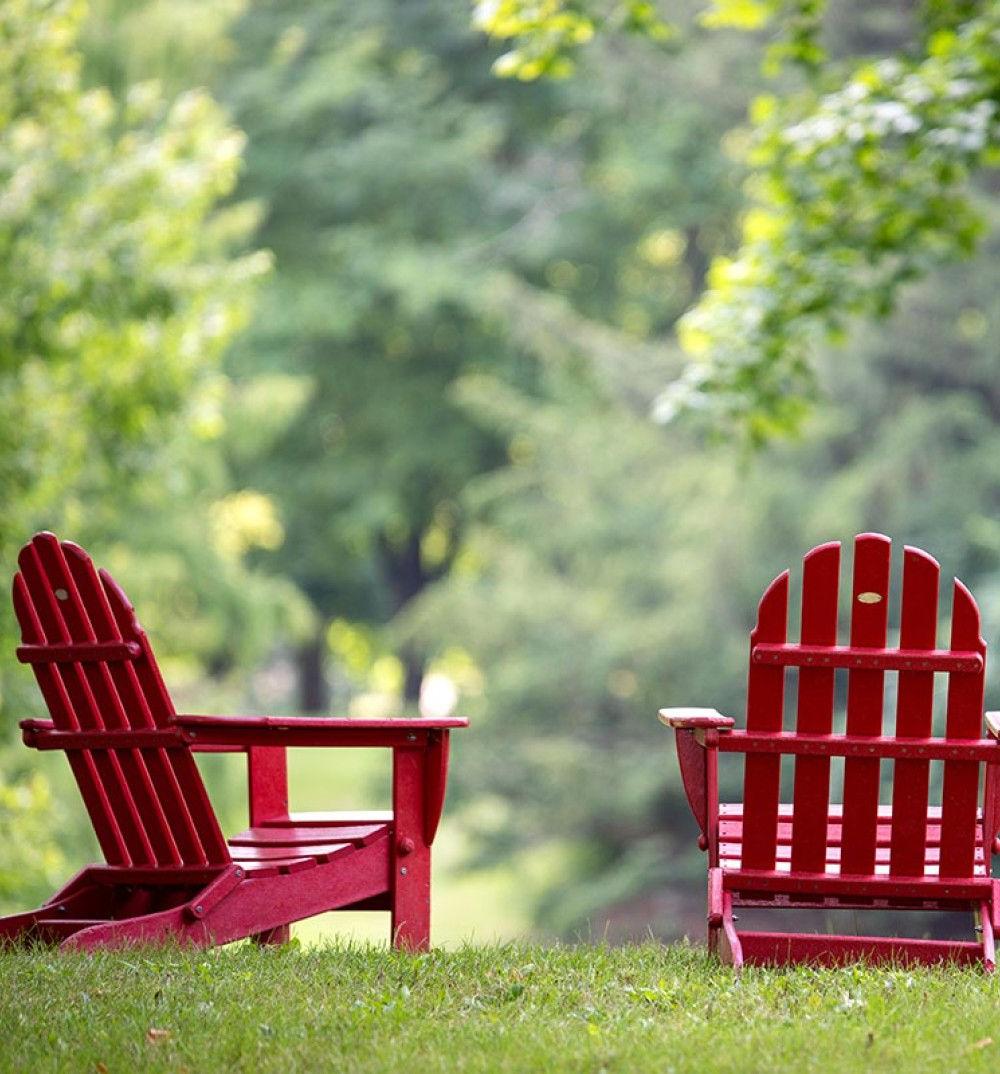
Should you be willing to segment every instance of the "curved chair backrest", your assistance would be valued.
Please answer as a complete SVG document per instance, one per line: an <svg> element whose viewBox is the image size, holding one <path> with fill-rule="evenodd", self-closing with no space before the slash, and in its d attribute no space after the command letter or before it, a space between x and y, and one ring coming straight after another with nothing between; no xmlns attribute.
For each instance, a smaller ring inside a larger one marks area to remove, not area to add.
<svg viewBox="0 0 1000 1074"><path fill-rule="evenodd" d="M880 534L862 534L855 539L849 634L845 644L838 644L839 541L816 547L805 556L803 569L800 641L787 641L789 572L778 575L762 597L751 642L746 734L782 737L770 753L763 742L732 745L745 751L743 869L923 877L939 846L939 877L968 877L982 871L990 847L977 847L977 807L981 764L974 760L946 760L948 740L978 739L982 732L985 653L978 608L964 584L954 580L949 647L937 649L939 565L929 554L910 546L904 550L899 647L887 649L891 541ZM839 667L847 672L846 733L833 750L821 739L834 731L835 672ZM933 738L934 674L948 677L945 738ZM895 732L891 738L882 731L885 673L898 673ZM799 668L794 732L782 732L786 668ZM779 805L781 753L795 754L792 814ZM930 760L927 753L944 762L941 814L929 810ZM845 756L842 811L829 803L831 755ZM881 764L888 758L893 767L891 808L879 807ZM778 844L789 845L788 832L779 840L779 825L791 823L789 860L776 863Z"/></svg>
<svg viewBox="0 0 1000 1074"><path fill-rule="evenodd" d="M23 638L17 657L33 667L56 731L66 733L65 749L102 850L109 865L163 868L229 863L229 851L189 747L172 726L174 710L145 635L125 594L106 571L97 572L83 548L40 532L21 550L12 593Z"/></svg>

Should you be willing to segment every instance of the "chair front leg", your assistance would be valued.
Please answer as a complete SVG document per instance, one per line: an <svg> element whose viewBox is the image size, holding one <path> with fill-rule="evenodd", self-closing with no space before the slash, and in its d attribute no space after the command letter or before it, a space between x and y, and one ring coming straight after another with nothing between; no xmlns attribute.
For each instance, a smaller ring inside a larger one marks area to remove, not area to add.
<svg viewBox="0 0 1000 1074"><path fill-rule="evenodd" d="M291 936L291 926L286 924L254 934L249 938L256 944L263 947L270 946L281 946L290 942Z"/></svg>
<svg viewBox="0 0 1000 1074"><path fill-rule="evenodd" d="M983 848L985 861L989 863L993 854L1000 853L1000 840L997 835L1000 831L1000 763L995 764L990 763L986 765L983 797ZM998 753L1000 753L1000 712L990 711L985 714L987 735L996 741Z"/></svg>
<svg viewBox="0 0 1000 1074"><path fill-rule="evenodd" d="M255 827L277 820L289 820L287 760L286 749L281 746L252 746L247 748L249 817L250 826Z"/></svg>
<svg viewBox="0 0 1000 1074"><path fill-rule="evenodd" d="M682 782L693 815L700 829L699 847L709 853L709 868L718 866L718 737L730 730L735 723L732 719L710 709L675 708L659 710L659 719L665 725L674 729L676 747Z"/></svg>
<svg viewBox="0 0 1000 1074"><path fill-rule="evenodd" d="M391 858L392 877L390 882L392 943L394 947L414 951L427 951L430 945L431 850L426 821L428 789L427 777L428 745L419 744L412 747L396 747L393 751L393 767L392 788L394 825Z"/></svg>
<svg viewBox="0 0 1000 1074"><path fill-rule="evenodd" d="M287 820L289 815L287 760L286 749L282 747L263 747L255 746L247 748L249 821L251 828L263 825L270 821ZM291 937L291 927L286 924L252 935L251 940L259 946L280 946L289 942Z"/></svg>

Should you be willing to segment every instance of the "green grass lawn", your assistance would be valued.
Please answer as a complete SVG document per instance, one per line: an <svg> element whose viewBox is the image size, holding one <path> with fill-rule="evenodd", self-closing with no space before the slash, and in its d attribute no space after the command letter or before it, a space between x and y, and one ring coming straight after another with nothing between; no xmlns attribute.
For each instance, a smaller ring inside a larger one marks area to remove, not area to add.
<svg viewBox="0 0 1000 1074"><path fill-rule="evenodd" d="M1000 1061L1000 981L973 970L841 970L748 971L739 979L695 947L650 944L626 948L510 946L470 947L413 957L361 945L259 950L245 944L205 953L155 949L87 956L40 951L0 951L0 1069L7 1071L292 1071L699 1071L994 1071Z"/></svg>

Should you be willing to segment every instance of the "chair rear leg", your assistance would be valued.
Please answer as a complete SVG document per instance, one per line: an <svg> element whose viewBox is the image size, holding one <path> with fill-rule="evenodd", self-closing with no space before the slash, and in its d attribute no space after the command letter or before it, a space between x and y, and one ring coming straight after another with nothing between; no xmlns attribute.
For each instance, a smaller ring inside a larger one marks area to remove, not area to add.
<svg viewBox="0 0 1000 1074"><path fill-rule="evenodd" d="M29 936L34 928L36 921L51 913L51 909L40 908L33 910L0 918L0 946L15 943Z"/></svg>
<svg viewBox="0 0 1000 1074"><path fill-rule="evenodd" d="M111 918L113 911L110 897L111 889L90 883L85 870L73 877L42 906L32 910L0 918L0 944L16 943L23 939L35 936L38 923L53 919L86 917Z"/></svg>
<svg viewBox="0 0 1000 1074"><path fill-rule="evenodd" d="M717 867L711 867L708 872L707 902L708 942L709 954L721 957L720 948L720 934L722 930L723 918L723 903L722 870Z"/></svg>
<svg viewBox="0 0 1000 1074"><path fill-rule="evenodd" d="M250 939L259 946L280 946L289 943L291 936L290 925L286 924L252 935Z"/></svg>
<svg viewBox="0 0 1000 1074"><path fill-rule="evenodd" d="M732 966L738 973L742 969L744 962L742 946L735 928L731 893L725 891L723 895L722 918L720 932L720 956L723 962Z"/></svg>
<svg viewBox="0 0 1000 1074"><path fill-rule="evenodd" d="M981 936L983 951L983 965L986 973L993 973L996 965L994 937L991 908L988 903L982 903L980 909Z"/></svg>

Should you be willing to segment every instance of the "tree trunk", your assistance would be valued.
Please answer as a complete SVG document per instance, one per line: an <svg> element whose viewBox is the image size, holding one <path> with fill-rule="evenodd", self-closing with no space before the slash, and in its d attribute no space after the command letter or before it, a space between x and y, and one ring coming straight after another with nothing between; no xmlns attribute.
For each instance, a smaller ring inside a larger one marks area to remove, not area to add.
<svg viewBox="0 0 1000 1074"><path fill-rule="evenodd" d="M408 647L398 654L404 666L404 681L403 694L405 702L416 705L419 701L425 668L425 662L423 656Z"/></svg>
<svg viewBox="0 0 1000 1074"><path fill-rule="evenodd" d="M693 226L685 229L686 244L684 249L683 260L690 275L691 293L696 296L701 293L705 286L709 264L709 260L700 244L700 232L698 228Z"/></svg>
<svg viewBox="0 0 1000 1074"><path fill-rule="evenodd" d="M382 567L392 599L393 615L397 614L433 580L433 574L425 570L422 562L420 536L412 535L402 547L396 547L383 538L379 544ZM414 704L418 702L425 669L425 656L408 645L398 655L404 666L404 701Z"/></svg>
<svg viewBox="0 0 1000 1074"><path fill-rule="evenodd" d="M327 648L325 626L321 626L313 637L299 648L296 654L296 661L298 677L298 702L300 711L305 714L328 714L330 707L330 692L325 673Z"/></svg>

